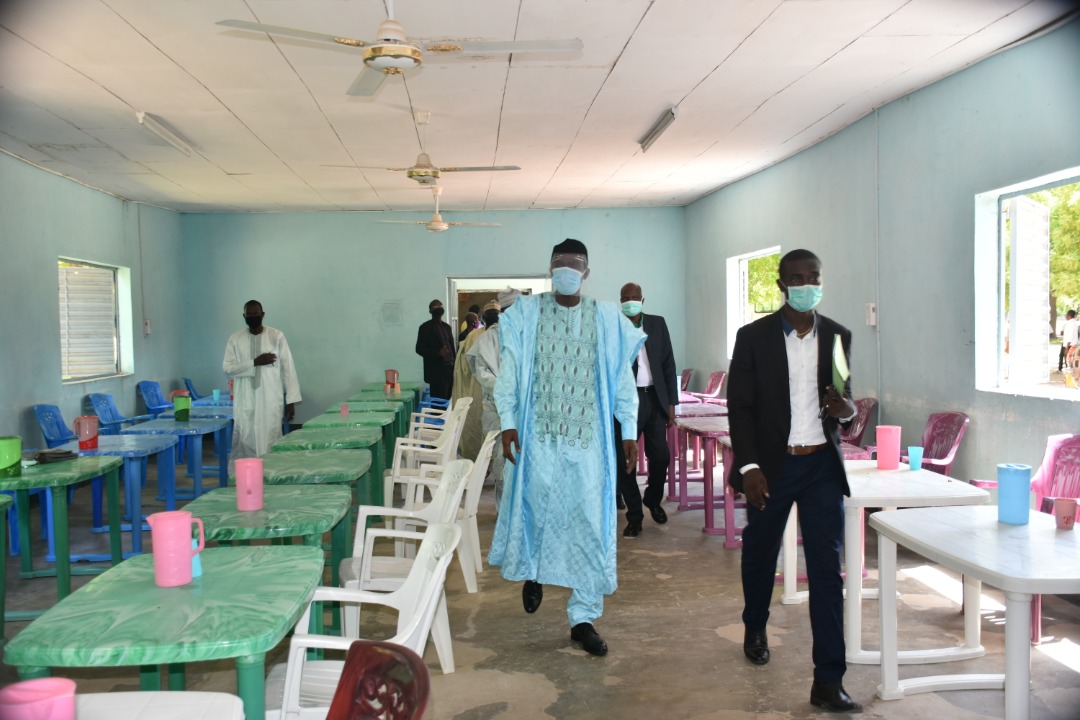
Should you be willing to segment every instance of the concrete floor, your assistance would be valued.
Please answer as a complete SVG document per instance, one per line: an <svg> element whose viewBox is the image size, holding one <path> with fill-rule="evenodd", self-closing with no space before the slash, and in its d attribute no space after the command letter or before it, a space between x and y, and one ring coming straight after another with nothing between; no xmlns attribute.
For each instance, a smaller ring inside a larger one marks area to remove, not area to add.
<svg viewBox="0 0 1080 720"><path fill-rule="evenodd" d="M432 675L432 697L427 720L530 720L534 718L598 719L735 720L743 717L793 719L824 715L808 704L812 673L809 623L806 605L782 606L776 593L769 630L773 661L766 667L752 666L743 658L738 550L724 550L721 538L702 535L702 511L679 512L668 502L669 524L660 527L647 518L640 538L619 537L619 591L606 600L605 614L596 625L611 649L604 659L590 656L570 641L565 609L568 590L547 586L543 606L534 616L521 610L521 584L503 581L491 567L479 577L479 593L467 595L457 563L451 566L446 585L457 671L443 676L431 646L426 656ZM1080 598L1046 597L1043 608L1045 642L1032 655L1031 720L1080 720ZM888 703L874 696L880 673L877 666L850 666L845 688L866 707L865 717L894 720L1004 718L1003 694L999 691L959 691L923 694ZM901 647L912 648L959 644L964 629L958 605L906 572L900 582ZM934 666L900 666L901 677L958 672L1001 672L1003 668L1003 610L983 610L982 638L988 654L980 659ZM59 669L56 674L77 680L81 693L139 689L137 668ZM44 607L56 601L53 579L18 580L17 562L8 561L8 609ZM235 691L234 667L230 661L192 666L188 672L190 689ZM73 516L72 549L105 548L105 536L86 534L88 490L79 490ZM865 601L864 619L865 646L877 647L877 601ZM480 509L482 541L486 551L496 516L489 491ZM876 584L876 548L872 532L868 535L869 586ZM901 551L900 566L907 572L926 565L921 558ZM143 493L146 512L164 509L149 490ZM0 685L17 680L11 667L0 666ZM284 661L285 642L268 657L268 666ZM12 638L25 624L7 623L6 634ZM984 587L987 596L1001 602L1000 592ZM35 557L43 557L43 543L36 543ZM74 577L76 588L91 578Z"/></svg>

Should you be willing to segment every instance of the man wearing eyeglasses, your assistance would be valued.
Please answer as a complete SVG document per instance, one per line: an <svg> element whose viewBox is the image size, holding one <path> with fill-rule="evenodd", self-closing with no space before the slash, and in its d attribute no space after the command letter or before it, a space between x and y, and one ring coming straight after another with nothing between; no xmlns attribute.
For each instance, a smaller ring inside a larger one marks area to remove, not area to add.
<svg viewBox="0 0 1080 720"><path fill-rule="evenodd" d="M550 270L554 292L520 298L499 320L500 368L494 395L503 433L503 454L513 465L507 471L489 562L508 580L525 580L522 596L525 612L534 613L540 607L545 583L572 589L567 607L572 639L593 655L606 655L608 648L593 624L603 613L603 597L616 590L616 466L613 417L621 422L627 467L635 467L638 397L631 365L646 337L621 312L617 305L581 296L582 283L589 276L588 251L582 242L570 238L552 248Z"/></svg>

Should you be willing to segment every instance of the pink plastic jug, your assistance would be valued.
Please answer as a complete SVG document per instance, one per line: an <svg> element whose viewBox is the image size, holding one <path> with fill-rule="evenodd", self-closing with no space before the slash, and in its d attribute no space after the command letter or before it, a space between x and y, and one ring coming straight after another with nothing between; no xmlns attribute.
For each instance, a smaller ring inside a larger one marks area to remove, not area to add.
<svg viewBox="0 0 1080 720"><path fill-rule="evenodd" d="M876 429L877 451L877 468L884 470L894 470L899 468L901 426L878 425Z"/></svg>
<svg viewBox="0 0 1080 720"><path fill-rule="evenodd" d="M78 444L80 450L98 449L99 421L98 416L78 416L74 421L75 431L78 437Z"/></svg>
<svg viewBox="0 0 1080 720"><path fill-rule="evenodd" d="M147 521L151 529L155 583L160 587L175 587L190 583L192 579L192 557L204 548L205 541L203 523L201 519L192 517L192 513L188 511L168 511L148 515ZM198 525L198 545L192 548L192 534L191 527L193 522Z"/></svg>
<svg viewBox="0 0 1080 720"><path fill-rule="evenodd" d="M5 720L75 720L75 699L76 683L70 679L49 677L15 683L0 690L0 716Z"/></svg>
<svg viewBox="0 0 1080 720"><path fill-rule="evenodd" d="M263 460L259 458L236 459L235 464L237 495L237 508L241 511L254 511L261 510L263 506Z"/></svg>
<svg viewBox="0 0 1080 720"><path fill-rule="evenodd" d="M398 384L399 380L399 374L397 370L391 369L387 369L385 372L385 382L391 384Z"/></svg>

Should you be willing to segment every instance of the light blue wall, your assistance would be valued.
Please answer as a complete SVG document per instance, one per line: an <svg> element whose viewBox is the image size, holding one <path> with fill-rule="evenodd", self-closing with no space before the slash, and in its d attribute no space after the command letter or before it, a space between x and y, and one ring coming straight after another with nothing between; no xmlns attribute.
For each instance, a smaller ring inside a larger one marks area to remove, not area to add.
<svg viewBox="0 0 1080 720"><path fill-rule="evenodd" d="M678 362L682 361L685 336L683 277L685 273L683 208L638 209L454 213L453 219L501 223L500 228L456 228L438 235L418 226L379 224L386 215L371 213L272 214L211 214L184 216L187 288L185 364L200 390L224 385L221 362L227 335L244 327L240 317L244 302L253 298L263 302L267 324L285 331L297 364L304 401L298 408L298 420L305 420L366 382L381 381L384 368L395 367L408 379L422 376L421 360L414 352L417 325L428 319L427 304L433 297L446 301L447 277L468 277L544 275L553 245L568 236L583 240L589 249L591 271L584 293L617 302L621 284L634 280L645 288L646 310L667 317ZM398 326L381 323L383 303L401 302L403 320ZM395 214L396 219L428 219L425 214Z"/></svg>
<svg viewBox="0 0 1080 720"><path fill-rule="evenodd" d="M185 288L178 271L181 264L181 216L175 213L131 204L37 169L5 155L0 156L0 339L0 435L17 434L24 438L24 447L43 447L43 441L30 407L38 403L58 404L68 424L82 411L87 392L112 392L122 413L136 414L136 380L159 379L167 390L169 380L179 380L183 367L181 354ZM57 260L60 256L131 268L135 375L72 385L61 383ZM143 294L147 316L153 320L153 333L147 337L141 331Z"/></svg>
<svg viewBox="0 0 1080 720"><path fill-rule="evenodd" d="M959 477L992 477L996 462L1040 463L1048 433L1080 432L1080 404L974 391L974 312L993 312L992 308L974 308L974 194L1080 165L1080 22L1074 22L1052 34L992 58L889 105L828 140L776 166L687 207L688 305L718 312L723 303L723 263L727 257L779 242L786 250L805 245L822 255L827 285L821 310L852 328L855 338L853 371L856 394L881 397L881 422L904 426L903 443L917 443L929 412L948 409L965 411L973 419L953 473ZM688 358L696 367L726 367L724 327L696 323ZM880 352L874 330L863 325L863 304L878 302Z"/></svg>

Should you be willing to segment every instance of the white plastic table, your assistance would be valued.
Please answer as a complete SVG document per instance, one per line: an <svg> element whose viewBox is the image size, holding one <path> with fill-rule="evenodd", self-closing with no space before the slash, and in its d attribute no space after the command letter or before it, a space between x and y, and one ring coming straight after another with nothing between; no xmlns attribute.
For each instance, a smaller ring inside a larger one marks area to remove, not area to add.
<svg viewBox="0 0 1080 720"><path fill-rule="evenodd" d="M886 511L873 514L869 525L879 533L880 602L882 655L879 697L886 700L900 699L907 694L966 689L1005 689L1005 720L1027 720L1030 713L1030 613L1032 594L1080 594L1080 530L1057 530L1053 516L1032 511L1028 525L1014 526L997 522L997 506L976 507L944 507ZM1005 633L1005 674L946 675L898 680L899 663L896 588L896 558L898 543L922 556L965 575L965 646L979 645L980 595L983 581L1004 591L1006 612Z"/></svg>

